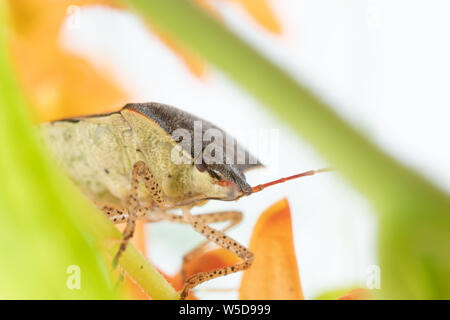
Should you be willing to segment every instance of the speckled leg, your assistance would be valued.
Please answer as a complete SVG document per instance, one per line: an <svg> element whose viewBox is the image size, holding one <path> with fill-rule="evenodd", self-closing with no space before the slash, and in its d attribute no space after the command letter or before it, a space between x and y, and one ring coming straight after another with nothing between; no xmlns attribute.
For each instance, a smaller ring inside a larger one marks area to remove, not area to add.
<svg viewBox="0 0 450 320"><path fill-rule="evenodd" d="M239 223L242 219L242 213L238 211L224 211L218 212L204 214L194 215L191 217L195 220L204 224L208 224L229 221L231 222L228 225L220 231L223 233L230 229ZM205 246L211 241L207 240L184 255L183 258L181 273L184 281L186 278L186 266L188 262L194 259L200 255L204 250Z"/></svg>
<svg viewBox="0 0 450 320"><path fill-rule="evenodd" d="M238 211L223 211L221 212L193 215L192 217L193 221L205 224L217 223L221 222L230 221L230 224L220 231L223 233L239 223L242 219L242 213ZM149 222L156 222L164 220L177 223L192 224L183 217L183 216L158 210L139 208L143 210L138 215L138 219L143 219ZM181 272L184 280L185 278L185 267L187 263L199 255L204 249L204 247L211 241L207 240L183 256L183 260ZM124 218L120 216L117 216L113 219L120 221Z"/></svg>
<svg viewBox="0 0 450 320"><path fill-rule="evenodd" d="M149 191L152 199L159 207L163 202L160 188L153 176L143 161L138 161L133 165L131 189L128 201L128 209L126 214L117 209L113 209L116 216L112 218L113 222L122 222L127 221L127 224L123 232L123 239L119 249L113 261L113 267L116 266L122 253L125 251L129 241L133 236L138 215L149 210L146 208L142 208L139 203L138 196L139 178L143 179L145 185ZM116 215L119 214L119 217Z"/></svg>
<svg viewBox="0 0 450 320"><path fill-rule="evenodd" d="M134 233L136 222L137 211L139 207L138 195L139 177L145 164L141 161L134 163L132 174L131 191L128 200L128 215L127 224L123 232L123 239L120 246L118 251L115 256L113 260L113 268L117 265L120 258L123 252L125 251L129 241Z"/></svg>
<svg viewBox="0 0 450 320"><path fill-rule="evenodd" d="M128 218L128 214L127 211L121 208L116 207L107 205L102 205L104 206L98 206L98 207L102 212L106 214L108 218L116 224L122 223L126 222Z"/></svg>
<svg viewBox="0 0 450 320"><path fill-rule="evenodd" d="M104 206L99 206L99 209L104 212L107 216L114 224L118 224L123 223L128 221L129 213L128 215L128 210L110 206L106 205ZM143 207L138 207L137 211L136 212L136 219L140 219L149 214L147 213L153 210L153 208L151 207L145 206Z"/></svg>
<svg viewBox="0 0 450 320"><path fill-rule="evenodd" d="M212 279L232 273L247 270L252 264L254 257L250 251L236 241L224 234L224 233L213 228L200 221L190 214L189 208L183 208L183 219L191 224L195 230L205 236L210 241L212 241L218 245L234 253L244 261L230 267L226 267L207 272L198 273L190 277L185 283L185 285L180 295L181 299L185 299L191 289L196 286L208 280Z"/></svg>
<svg viewBox="0 0 450 320"><path fill-rule="evenodd" d="M227 211L194 215L189 215L187 219L185 214L182 216L156 208L148 207L139 207L137 210L137 219L149 222L156 222L164 220L177 223L189 224L193 226L196 231L204 235L208 240L186 254L183 259L182 273L184 277L186 263L200 254L205 245L211 241L231 251L244 260L243 262L231 267L219 269L206 273L200 273L193 276L187 280L182 295L184 294L183 298L187 295L190 289L207 280L222 276L227 274L245 270L249 268L253 260L253 254L244 247L223 233L239 223L242 219L242 213L237 211ZM103 210L114 223L122 223L128 219L128 215L125 211L106 206ZM206 225L212 223L224 222L230 220L230 224L220 231L212 228Z"/></svg>

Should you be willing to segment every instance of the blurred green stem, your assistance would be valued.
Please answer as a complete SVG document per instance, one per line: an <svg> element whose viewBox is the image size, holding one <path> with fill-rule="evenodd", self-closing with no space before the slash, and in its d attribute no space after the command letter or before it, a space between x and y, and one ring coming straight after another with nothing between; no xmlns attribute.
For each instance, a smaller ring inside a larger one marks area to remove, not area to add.
<svg viewBox="0 0 450 320"><path fill-rule="evenodd" d="M306 139L342 174L348 178L374 205L380 215L380 256L384 278L383 284L388 297L419 297L450 298L450 204L448 196L418 175L404 167L382 152L372 143L342 120L318 98L303 86L296 82L283 71L246 44L224 26L189 1L181 0L122 0L167 34L201 56L211 64L219 68L239 85L253 95Z"/></svg>

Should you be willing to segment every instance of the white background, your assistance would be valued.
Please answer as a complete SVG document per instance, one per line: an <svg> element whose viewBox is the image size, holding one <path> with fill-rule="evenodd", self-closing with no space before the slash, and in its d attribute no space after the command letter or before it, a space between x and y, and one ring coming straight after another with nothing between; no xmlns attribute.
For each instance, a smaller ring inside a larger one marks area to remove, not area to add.
<svg viewBox="0 0 450 320"><path fill-rule="evenodd" d="M450 3L446 1L379 0L274 0L269 2L283 27L283 36L275 36L259 27L243 10L231 1L211 1L224 17L224 23L297 79L303 82L327 101L335 110L387 152L405 164L414 168L445 189L450 190L449 102L450 58ZM217 124L239 139L244 139L251 132L278 130L278 144L272 144L268 158L260 158L269 168L247 173L248 181L253 185L306 170L319 168L327 165L308 144L278 121L252 98L226 78L220 71L210 68L208 79L203 82L191 75L183 63L152 34L139 19L130 14L92 5L81 10L78 27L62 29L61 40L65 48L89 60L100 70L106 70L134 97L133 102L153 101L171 104ZM276 200L287 197L291 206L296 250L302 284L306 298L312 298L324 291L351 285L365 286L367 269L376 262L376 218L369 204L343 179L335 173L327 173L271 188L235 203L212 202L194 211L198 213L237 208L245 213L243 224L229 232L231 236L247 245L252 229L260 213ZM153 262L167 272L174 273L179 269L182 254L202 240L189 227L160 223L149 227L149 253ZM196 291L201 298L237 298L236 290L214 292L209 289L238 289L240 274L207 282Z"/></svg>

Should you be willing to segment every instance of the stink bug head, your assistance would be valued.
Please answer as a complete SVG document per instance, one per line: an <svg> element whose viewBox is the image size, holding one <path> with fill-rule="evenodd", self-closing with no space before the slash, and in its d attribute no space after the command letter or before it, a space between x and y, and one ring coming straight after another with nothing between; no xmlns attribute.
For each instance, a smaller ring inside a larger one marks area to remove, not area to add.
<svg viewBox="0 0 450 320"><path fill-rule="evenodd" d="M201 200L210 200L214 199L217 200L230 201L235 200L245 195L241 188L236 182L228 180L216 171L211 170L199 171L195 165L192 174L192 189L196 190L197 196L196 194L195 198ZM184 195L185 199L189 197L189 195Z"/></svg>
<svg viewBox="0 0 450 320"><path fill-rule="evenodd" d="M195 190L203 190L204 199L212 199L228 201L236 200L245 195L251 194L252 190L250 186L246 181L244 173L239 170L239 168L234 165L224 164L211 164L207 165L203 163L195 166L192 183L193 183Z"/></svg>
<svg viewBox="0 0 450 320"><path fill-rule="evenodd" d="M185 205L195 205L205 200L214 200L229 201L236 200L245 195L251 194L252 190L250 186L246 181L244 174L235 166L226 164L208 164L203 163L199 164L180 164L174 167L169 175L172 177L170 181L162 184L168 201L170 199L173 206L178 207ZM174 174L176 169L179 174Z"/></svg>

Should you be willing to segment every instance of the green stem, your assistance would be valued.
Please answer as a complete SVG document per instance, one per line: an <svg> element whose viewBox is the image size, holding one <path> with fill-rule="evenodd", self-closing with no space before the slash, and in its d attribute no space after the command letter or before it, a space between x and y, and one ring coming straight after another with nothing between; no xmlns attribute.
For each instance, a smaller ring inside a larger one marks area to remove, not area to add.
<svg viewBox="0 0 450 320"><path fill-rule="evenodd" d="M119 261L120 266L143 290L150 297L155 300L179 300L179 293L172 287L155 267L130 243ZM117 252L122 235L107 218L97 210L93 209L86 218L84 228L86 230L101 243L107 243L106 251L112 259Z"/></svg>
<svg viewBox="0 0 450 320"><path fill-rule="evenodd" d="M154 266L130 243L119 261L120 266L142 289L148 296L155 300L179 300L179 293L174 289ZM85 218L83 228L101 244L107 244L105 249L111 259L117 252L122 236L118 229L102 214L93 208Z"/></svg>

